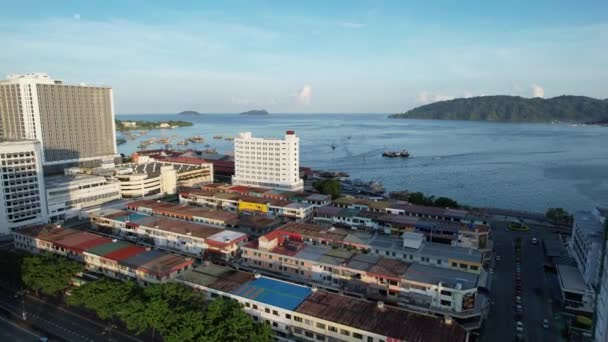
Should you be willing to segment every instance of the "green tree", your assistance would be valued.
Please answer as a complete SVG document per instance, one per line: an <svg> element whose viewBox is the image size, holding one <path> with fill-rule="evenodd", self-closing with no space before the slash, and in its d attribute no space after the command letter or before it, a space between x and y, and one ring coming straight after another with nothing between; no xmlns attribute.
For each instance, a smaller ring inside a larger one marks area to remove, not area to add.
<svg viewBox="0 0 608 342"><path fill-rule="evenodd" d="M72 291L72 295L68 298L68 304L78 306L82 306L92 310L98 315L98 317L104 320L115 318L131 317L132 312L123 311L123 309L133 309L132 303L129 307L130 301L139 297L141 290L134 281L117 281L104 279L99 281L91 282Z"/></svg>
<svg viewBox="0 0 608 342"><path fill-rule="evenodd" d="M70 287L71 279L75 274L84 271L84 265L66 258L48 254L39 255L29 256L24 258L21 268L21 278L25 286L36 291L36 293L41 292L47 295L56 295Z"/></svg>
<svg viewBox="0 0 608 342"><path fill-rule="evenodd" d="M433 205L437 207L450 208L458 208L460 207L457 201L454 200L450 198L444 197L440 197L436 199L435 198Z"/></svg>
<svg viewBox="0 0 608 342"><path fill-rule="evenodd" d="M414 192L409 195L408 202L419 205L439 207L446 208L446 207L453 208L459 208L462 206L458 202L450 198L446 197L440 197L436 198L433 196L426 197L422 192Z"/></svg>
<svg viewBox="0 0 608 342"><path fill-rule="evenodd" d="M409 195L408 202L419 205L432 205L433 203L430 199L425 196L422 192L414 192L410 194Z"/></svg>
<svg viewBox="0 0 608 342"><path fill-rule="evenodd" d="M236 301L219 298L209 304L205 317L205 324L207 327L203 340L208 341L254 341L263 342L272 340L273 334L269 326L265 324L257 324L244 312L239 304Z"/></svg>
<svg viewBox="0 0 608 342"><path fill-rule="evenodd" d="M546 211L545 215L548 219L554 222L568 225L573 223L573 216L568 213L567 211L562 208L550 208Z"/></svg>
<svg viewBox="0 0 608 342"><path fill-rule="evenodd" d="M171 326L167 332L163 336L166 342L200 341L205 339L203 339L207 330L207 327L205 323L205 319L206 315L204 311L200 310L189 310L184 312L175 314L176 324Z"/></svg>
<svg viewBox="0 0 608 342"><path fill-rule="evenodd" d="M336 179L327 179L325 180L321 180L314 183L313 186L316 190L323 194L327 195L331 195L333 200L340 197L342 189L340 181Z"/></svg>

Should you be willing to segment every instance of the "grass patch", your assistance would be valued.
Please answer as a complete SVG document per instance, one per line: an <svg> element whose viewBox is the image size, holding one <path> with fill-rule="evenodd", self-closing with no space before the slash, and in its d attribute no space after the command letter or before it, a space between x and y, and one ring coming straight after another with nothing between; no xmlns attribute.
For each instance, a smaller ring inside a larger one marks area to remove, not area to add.
<svg viewBox="0 0 608 342"><path fill-rule="evenodd" d="M528 231L529 229L529 227L523 224L519 223L511 223L508 225L508 229L516 231Z"/></svg>

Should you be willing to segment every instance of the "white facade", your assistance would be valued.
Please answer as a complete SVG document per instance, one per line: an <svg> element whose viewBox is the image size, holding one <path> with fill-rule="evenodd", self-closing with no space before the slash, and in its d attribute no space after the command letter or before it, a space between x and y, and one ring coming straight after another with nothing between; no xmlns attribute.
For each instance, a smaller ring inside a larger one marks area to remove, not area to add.
<svg viewBox="0 0 608 342"><path fill-rule="evenodd" d="M236 185L256 186L260 187L273 188L291 191L299 191L303 189L303 181L299 177L299 139L293 131L287 131L285 135L284 139L276 139L254 138L250 132L240 133L238 137L234 139L235 161L235 174L232 179L232 183Z"/></svg>
<svg viewBox="0 0 608 342"><path fill-rule="evenodd" d="M116 177L119 180L121 189L121 193L124 198L133 198L160 195L168 195L175 194L177 189L177 171L172 165L164 165L160 167L159 172L154 174L142 173L134 173L133 170L128 168L118 169Z"/></svg>
<svg viewBox="0 0 608 342"><path fill-rule="evenodd" d="M64 220L78 215L80 209L98 205L122 198L120 182L113 180L108 180L103 176L80 175L75 176L59 176L47 177L45 180L49 219L54 222Z"/></svg>
<svg viewBox="0 0 608 342"><path fill-rule="evenodd" d="M579 270L586 284L595 289L598 284L600 273L600 264L604 242L604 230L602 226L601 219L597 213L587 212L581 211L574 214L572 234L569 244L570 253L576 261Z"/></svg>
<svg viewBox="0 0 608 342"><path fill-rule="evenodd" d="M14 228L37 223L44 223L48 221L42 166L42 153L40 143L32 140L23 141L0 141L0 194L0 238L9 234Z"/></svg>
<svg viewBox="0 0 608 342"><path fill-rule="evenodd" d="M605 253L604 258L602 276L600 280L599 287L597 295L596 308L595 337L595 341L600 342L604 342L608 341L608 253ZM603 247L608 249L608 243Z"/></svg>

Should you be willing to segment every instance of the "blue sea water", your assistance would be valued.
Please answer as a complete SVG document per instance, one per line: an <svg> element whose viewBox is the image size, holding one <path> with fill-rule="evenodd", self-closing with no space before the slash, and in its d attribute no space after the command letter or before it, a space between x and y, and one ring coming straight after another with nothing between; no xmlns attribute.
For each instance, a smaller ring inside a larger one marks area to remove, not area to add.
<svg viewBox="0 0 608 342"><path fill-rule="evenodd" d="M139 140L163 136L178 136L182 138L199 135L204 137L207 143L222 153L232 153L232 141L211 139L213 135L235 136L242 131L250 131L256 136L282 136L286 130L293 129L300 136L301 154L301 165L321 169L346 171L354 178L381 181L388 190L406 189L441 196L447 196L470 205L542 211L549 207L562 207L572 210L586 210L598 205L608 206L608 127L558 124L522 124L456 121L388 119L386 115L372 114L273 114L266 116L245 116L220 114L197 117L186 117L171 115L117 115L118 119L141 120L183 120L195 122L194 126L168 130L151 131ZM407 159L392 159L380 157L383 150L399 150L407 148L413 156ZM129 141L118 148L120 153L129 154L137 150L138 141ZM187 147L202 148L202 144L194 144ZM149 148L159 148L163 145L153 145Z"/></svg>

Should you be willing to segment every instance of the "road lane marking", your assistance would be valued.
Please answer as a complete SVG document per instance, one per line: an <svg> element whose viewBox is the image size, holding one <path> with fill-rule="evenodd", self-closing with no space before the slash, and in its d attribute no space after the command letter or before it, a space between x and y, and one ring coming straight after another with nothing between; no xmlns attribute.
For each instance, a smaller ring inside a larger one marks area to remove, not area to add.
<svg viewBox="0 0 608 342"><path fill-rule="evenodd" d="M16 328L33 336L37 338L38 339L42 336L38 335L32 331L31 331L20 326L0 316L0 320L1 320Z"/></svg>

